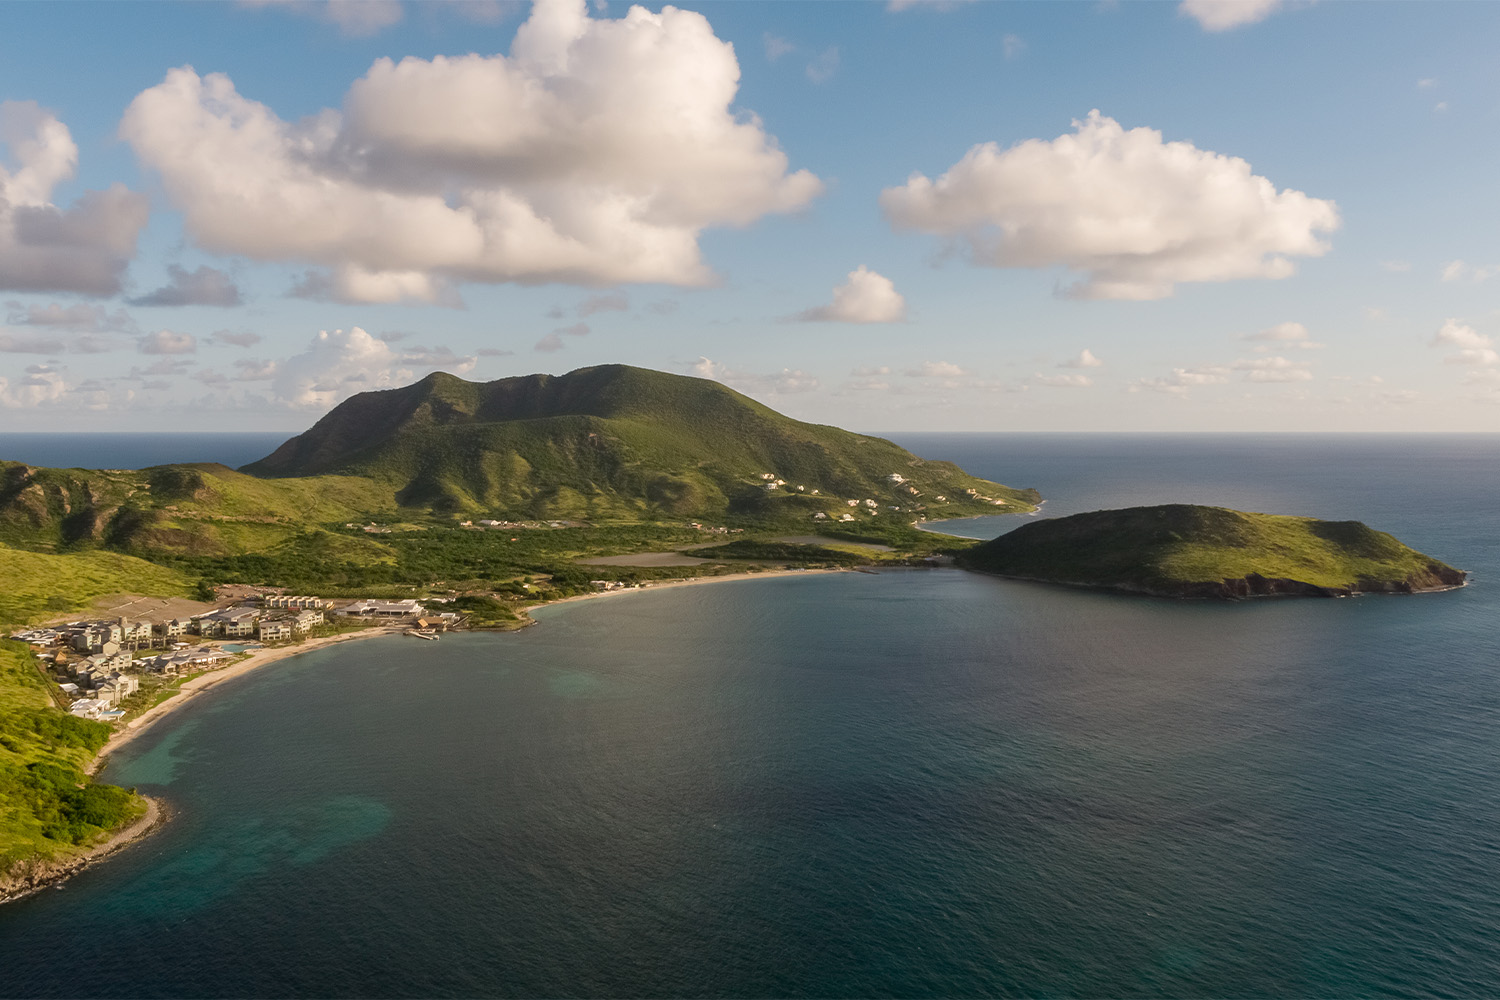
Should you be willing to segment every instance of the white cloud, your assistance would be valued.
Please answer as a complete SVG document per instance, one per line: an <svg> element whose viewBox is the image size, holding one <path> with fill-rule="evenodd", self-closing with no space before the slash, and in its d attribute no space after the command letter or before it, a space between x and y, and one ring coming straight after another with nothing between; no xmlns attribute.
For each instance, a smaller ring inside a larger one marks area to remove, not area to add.
<svg viewBox="0 0 1500 1000"><path fill-rule="evenodd" d="M967 3L974 2L974 0L887 0L886 8L888 12L896 13L916 9L945 12L953 10Z"/></svg>
<svg viewBox="0 0 1500 1000"><path fill-rule="evenodd" d="M788 40L775 36L768 32L763 37L766 58L770 62L774 63L784 56L796 50L796 45Z"/></svg>
<svg viewBox="0 0 1500 1000"><path fill-rule="evenodd" d="M698 377L717 381L750 395L780 395L801 393L816 390L821 384L816 377L802 371L787 368L777 373L762 375L736 371L705 357L700 357L690 368L690 373Z"/></svg>
<svg viewBox="0 0 1500 1000"><path fill-rule="evenodd" d="M926 361L919 368L909 369L904 372L907 377L920 378L958 378L966 376L968 373L958 365L943 361Z"/></svg>
<svg viewBox="0 0 1500 1000"><path fill-rule="evenodd" d="M1472 327L1455 318L1448 318L1434 335L1431 346L1451 346L1470 349L1486 348L1492 346L1490 337L1480 334Z"/></svg>
<svg viewBox="0 0 1500 1000"><path fill-rule="evenodd" d="M404 17L403 5L397 0L239 0L240 6L252 8L273 8L319 19L336 27L342 34L352 37L369 37L402 21Z"/></svg>
<svg viewBox="0 0 1500 1000"><path fill-rule="evenodd" d="M180 68L133 99L120 130L144 164L158 172L191 237L208 250L263 260L306 261L332 271L325 281L332 297L353 301L440 301L450 285L463 282L706 284L714 275L701 259L698 236L707 227L747 225L768 214L797 211L821 192L821 182L807 171L788 172L788 160L754 116L732 109L740 72L732 46L719 40L703 15L666 6L659 14L634 6L622 20L591 20L580 0L540 0L516 34L510 55L380 59L348 90L341 112L329 109L292 124L237 92L229 77Z"/></svg>
<svg viewBox="0 0 1500 1000"><path fill-rule="evenodd" d="M138 342L138 350L145 354L169 355L193 353L197 350L196 340L191 334L179 333L163 329L151 334L143 335Z"/></svg>
<svg viewBox="0 0 1500 1000"><path fill-rule="evenodd" d="M1418 79L1416 86L1420 89L1430 89L1436 85L1437 81L1432 78Z"/></svg>
<svg viewBox="0 0 1500 1000"><path fill-rule="evenodd" d="M14 409L35 407L60 400L66 389L61 373L52 367L44 365L29 366L25 377L13 382L0 376L0 407Z"/></svg>
<svg viewBox="0 0 1500 1000"><path fill-rule="evenodd" d="M76 173L78 150L66 125L33 102L0 101L0 142L8 152L9 165L0 160L0 290L69 292L94 296L110 296L120 291L120 276L134 254L138 237L148 219L148 199L117 184L104 191L88 191L64 211L50 201L53 189Z"/></svg>
<svg viewBox="0 0 1500 1000"><path fill-rule="evenodd" d="M1194 19L1206 32L1220 32L1262 21L1281 8L1285 0L1183 0L1179 7L1179 12Z"/></svg>
<svg viewBox="0 0 1500 1000"><path fill-rule="evenodd" d="M1394 273L1403 273L1411 271L1411 263L1404 261L1398 261L1392 260L1381 262L1380 266L1386 271Z"/></svg>
<svg viewBox="0 0 1500 1000"><path fill-rule="evenodd" d="M1026 48L1026 44L1020 36L1013 34L1006 34L1002 39L1002 55L1007 60L1011 60L1023 54Z"/></svg>
<svg viewBox="0 0 1500 1000"><path fill-rule="evenodd" d="M885 189L879 201L895 229L924 231L962 243L975 264L997 267L1035 268L1061 266L1083 275L1066 293L1081 298L1156 299L1170 296L1178 282L1213 282L1247 278L1285 279L1296 270L1289 256L1320 256L1330 247L1316 235L1336 229L1340 222L1335 204L1289 189L1278 192L1268 179L1253 174L1247 161L1202 150L1187 142L1164 142L1160 132L1146 128L1126 129L1094 110L1072 133L1052 141L1028 140L1003 151L994 142L977 145L936 181L916 172L904 186Z"/></svg>
<svg viewBox="0 0 1500 1000"><path fill-rule="evenodd" d="M851 372L852 376L861 377L884 376L892 374L892 369L888 366L857 366Z"/></svg>
<svg viewBox="0 0 1500 1000"><path fill-rule="evenodd" d="M240 290L229 275L212 267L202 266L191 272L177 265L168 265L169 283L143 296L129 300L131 305L149 307L172 307L193 305L231 307L242 304Z"/></svg>
<svg viewBox="0 0 1500 1000"><path fill-rule="evenodd" d="M839 66L840 60L839 49L835 46L827 49L820 53L809 62L806 68L806 74L809 80L815 83L821 84L834 76Z"/></svg>
<svg viewBox="0 0 1500 1000"><path fill-rule="evenodd" d="M1445 282L1469 281L1480 283L1500 273L1500 266L1492 267L1482 267L1469 264L1460 259L1446 263L1441 273L1441 280Z"/></svg>
<svg viewBox="0 0 1500 1000"><path fill-rule="evenodd" d="M861 265L849 274L846 283L833 288L832 304L808 309L792 318L799 320L860 323L890 323L904 320L906 313L905 301L889 279Z"/></svg>
<svg viewBox="0 0 1500 1000"><path fill-rule="evenodd" d="M1099 359L1088 349L1083 349L1078 356L1059 363L1057 367L1078 369L1083 368L1096 368L1103 367L1104 363Z"/></svg>
<svg viewBox="0 0 1500 1000"><path fill-rule="evenodd" d="M1313 376L1310 370L1304 365L1279 356L1250 359L1239 359L1232 366L1232 370L1245 372L1246 380L1254 382L1279 383L1312 380Z"/></svg>
<svg viewBox="0 0 1500 1000"><path fill-rule="evenodd" d="M1093 385L1092 379L1085 375L1077 374L1045 375L1038 373L1033 376L1034 381L1044 386L1070 388L1086 388Z"/></svg>
<svg viewBox="0 0 1500 1000"><path fill-rule="evenodd" d="M1190 388L1206 385L1227 383L1228 379L1227 369L1220 366L1207 366L1194 368L1174 368L1167 376L1156 378L1145 378L1139 379L1129 387L1130 391L1154 391L1177 395L1185 395Z"/></svg>
<svg viewBox="0 0 1500 1000"><path fill-rule="evenodd" d="M1456 352L1445 356L1444 363L1479 368L1488 368L1500 365L1500 352L1494 349L1492 339L1454 318L1448 318L1434 336L1431 345L1435 347L1448 346L1459 348Z"/></svg>
<svg viewBox="0 0 1500 1000"><path fill-rule="evenodd" d="M401 385L439 369L462 375L472 369L477 362L475 357L460 358L454 363L434 363L430 355L443 352L422 352L413 358L394 352L390 346L357 327L348 330L321 331L313 340L308 350L280 362L270 385L277 401L299 408L328 408L350 395L371 389Z"/></svg>
<svg viewBox="0 0 1500 1000"><path fill-rule="evenodd" d="M1245 335L1240 339L1260 344L1254 349L1260 352L1268 352L1272 350L1290 347L1301 349L1319 349L1326 345L1311 340L1309 332L1303 324L1295 322L1284 322L1251 334Z"/></svg>

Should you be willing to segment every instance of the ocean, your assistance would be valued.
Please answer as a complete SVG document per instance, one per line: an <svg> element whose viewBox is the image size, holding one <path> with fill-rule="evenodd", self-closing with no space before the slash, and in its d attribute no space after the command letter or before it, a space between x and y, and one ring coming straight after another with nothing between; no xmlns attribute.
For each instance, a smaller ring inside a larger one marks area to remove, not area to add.
<svg viewBox="0 0 1500 1000"><path fill-rule="evenodd" d="M1043 514L1171 500L1365 521L1474 574L1464 590L1408 597L1185 604L994 579L951 569L800 575L633 593L541 609L522 633L366 640L290 659L215 689L119 753L104 777L164 797L177 815L161 833L54 889L0 909L0 996L1491 996L1500 991L1500 556L1500 436L891 435L905 447L1048 497ZM1018 518L955 522L950 529L992 535Z"/></svg>
<svg viewBox="0 0 1500 1000"><path fill-rule="evenodd" d="M30 433L0 432L0 460L22 462L43 467L98 469L137 469L166 464L196 462L216 462L236 469L268 455L295 433L289 432L126 432L94 434L34 432Z"/></svg>

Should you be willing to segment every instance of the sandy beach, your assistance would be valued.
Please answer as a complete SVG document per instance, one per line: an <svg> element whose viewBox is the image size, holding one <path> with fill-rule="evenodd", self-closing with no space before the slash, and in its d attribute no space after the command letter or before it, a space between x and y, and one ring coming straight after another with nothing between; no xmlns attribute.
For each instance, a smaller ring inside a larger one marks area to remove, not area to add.
<svg viewBox="0 0 1500 1000"><path fill-rule="evenodd" d="M195 697L221 683L244 675L262 666L339 643L386 635L400 635L405 629L404 625L369 628L336 636L317 638L293 645L255 650L249 658L220 669L205 673L186 681L175 695L128 723L111 737L85 771L92 776L103 766L112 752L129 743L163 718L190 702Z"/></svg>
<svg viewBox="0 0 1500 1000"><path fill-rule="evenodd" d="M157 723L219 684L237 678L269 664L340 643L381 636L402 635L407 625L371 627L341 635L312 639L298 644L254 650L248 658L224 668L205 673L186 681L175 695L131 721L113 735L84 772L93 776L103 767L113 752L128 744ZM640 587L584 594L542 603L527 609L613 596L646 593L670 588L785 576L848 572L842 569L810 569L806 570L766 570L656 582Z"/></svg>

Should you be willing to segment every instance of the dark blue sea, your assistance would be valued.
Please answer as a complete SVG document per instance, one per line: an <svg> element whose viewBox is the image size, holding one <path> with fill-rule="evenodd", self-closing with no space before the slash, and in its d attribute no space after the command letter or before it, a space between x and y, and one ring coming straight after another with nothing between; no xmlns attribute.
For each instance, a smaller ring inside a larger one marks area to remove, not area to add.
<svg viewBox="0 0 1500 1000"><path fill-rule="evenodd" d="M96 434L64 433L8 433L0 433L0 461L16 461L44 467L98 469L137 469L166 464L194 462L216 462L236 469L268 455L294 434L285 432L167 432L145 433L127 432Z"/></svg>
<svg viewBox="0 0 1500 1000"><path fill-rule="evenodd" d="M120 753L105 775L169 800L177 815L165 831L50 892L0 908L0 994L11 996L1320 997L1497 996L1500 986L1500 437L896 436L904 446L1048 496L1047 513L1176 500L1366 521L1474 574L1469 588L1425 596L1185 604L1007 581L946 569L794 576L633 593L541 609L538 626L510 635L453 635L431 644L400 637L347 644L275 664L205 695ZM955 524L954 529L993 534L1012 520Z"/></svg>

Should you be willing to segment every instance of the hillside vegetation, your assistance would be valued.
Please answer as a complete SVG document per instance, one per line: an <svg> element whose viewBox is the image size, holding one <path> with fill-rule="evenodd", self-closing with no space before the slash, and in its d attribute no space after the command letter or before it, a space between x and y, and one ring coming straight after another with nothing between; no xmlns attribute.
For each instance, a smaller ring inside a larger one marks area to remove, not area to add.
<svg viewBox="0 0 1500 1000"><path fill-rule="evenodd" d="M18 862L56 857L134 818L142 807L139 797L111 785L89 782L82 771L109 736L109 725L67 715L54 706L52 683L39 673L29 649L20 642L0 640L0 880ZM0 633L82 609L97 598L113 593L146 591L163 597L188 594L189 582L177 572L132 557L104 551L89 551L60 554L25 552L0 545Z"/></svg>
<svg viewBox="0 0 1500 1000"><path fill-rule="evenodd" d="M243 471L259 476L280 477L330 474L365 477L387 485L399 504L442 512L502 512L517 517L590 520L733 515L785 520L840 513L846 500L875 499L882 513L930 511L932 517L995 512L994 499L1007 509L1030 510L1039 498L1034 491L1012 489L969 476L950 462L925 461L886 440L793 420L716 382L616 365L581 369L563 376L534 375L478 384L440 373L401 389L359 394L338 406L309 430Z"/></svg>
<svg viewBox="0 0 1500 1000"><path fill-rule="evenodd" d="M1207 506L1169 505L1094 512L1033 522L960 554L961 565L1001 575L1167 596L1227 598L1276 595L1344 596L1356 593L1408 593L1462 585L1465 574L1359 522L1248 513Z"/></svg>

